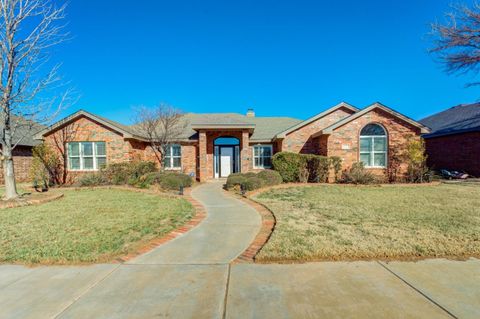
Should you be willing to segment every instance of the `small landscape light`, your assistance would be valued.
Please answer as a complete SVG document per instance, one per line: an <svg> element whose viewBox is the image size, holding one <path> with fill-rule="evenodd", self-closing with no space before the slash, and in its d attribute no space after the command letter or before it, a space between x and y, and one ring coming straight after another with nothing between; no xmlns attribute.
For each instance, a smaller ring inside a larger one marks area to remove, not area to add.
<svg viewBox="0 0 480 319"><path fill-rule="evenodd" d="M179 188L179 195L184 195L184 187L182 184Z"/></svg>

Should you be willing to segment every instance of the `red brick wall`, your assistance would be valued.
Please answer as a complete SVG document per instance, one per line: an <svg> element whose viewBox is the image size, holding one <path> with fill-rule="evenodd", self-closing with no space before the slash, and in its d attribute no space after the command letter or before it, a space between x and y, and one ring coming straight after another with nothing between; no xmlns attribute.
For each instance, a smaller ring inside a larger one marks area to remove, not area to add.
<svg viewBox="0 0 480 319"><path fill-rule="evenodd" d="M66 153L66 143L76 141L102 141L106 142L106 146L107 164L112 163L116 163L133 160L139 153L134 151L131 144L123 139L122 135L105 126L86 117L80 117L79 119L55 131L44 137L45 142L52 147L52 149L58 153L60 157L64 157ZM65 178L65 183L71 183L79 176L86 172L78 171L71 172L67 171Z"/></svg>
<svg viewBox="0 0 480 319"><path fill-rule="evenodd" d="M319 139L313 139L311 136L316 133L346 117L351 115L354 111L342 107L327 115L287 135L283 140L281 147L282 151L311 154L320 154L326 151L320 148L325 145L319 145Z"/></svg>
<svg viewBox="0 0 480 319"><path fill-rule="evenodd" d="M442 169L442 168L454 170L465 171L470 174L480 178L480 132L469 132L471 133L466 133L437 137L426 139L426 146L428 157L427 162L429 166L434 169Z"/></svg>
<svg viewBox="0 0 480 319"><path fill-rule="evenodd" d="M31 181L30 174L30 170L32 163L33 159L32 152L32 147L28 146L17 146L13 151L13 156L15 176L17 182L27 182ZM4 183L3 167L0 167L0 184Z"/></svg>
<svg viewBox="0 0 480 319"><path fill-rule="evenodd" d="M386 129L388 138L388 166L394 162L393 155L401 156L405 156L406 148L409 138L420 139L420 130L412 125L397 118L388 113L381 110L375 109L356 119L336 129L328 138L328 156L338 156L342 158L343 162L343 169L349 169L352 164L359 161L359 137L361 129L366 125L370 123L376 123L380 124ZM399 165L398 171L400 176L406 172L407 165L404 160ZM372 169L373 172L382 175L386 174L385 169Z"/></svg>
<svg viewBox="0 0 480 319"><path fill-rule="evenodd" d="M198 148L199 160L199 173L198 178L202 181L214 178L213 166L214 160L214 142L217 137L232 137L237 138L240 142L241 171L244 172L248 171L251 166L251 151L249 147L249 134L248 130L239 131L227 130L221 130L217 131L199 131L199 144Z"/></svg>

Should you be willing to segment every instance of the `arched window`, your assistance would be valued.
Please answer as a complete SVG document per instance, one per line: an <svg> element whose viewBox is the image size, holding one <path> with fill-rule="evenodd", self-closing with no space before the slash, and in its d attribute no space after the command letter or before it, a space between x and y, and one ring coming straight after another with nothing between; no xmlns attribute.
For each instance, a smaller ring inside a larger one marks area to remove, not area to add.
<svg viewBox="0 0 480 319"><path fill-rule="evenodd" d="M387 135L385 129L381 126L377 124L368 124L361 130L360 135L360 161L364 163L365 167L375 167L382 168L386 167L387 163Z"/></svg>

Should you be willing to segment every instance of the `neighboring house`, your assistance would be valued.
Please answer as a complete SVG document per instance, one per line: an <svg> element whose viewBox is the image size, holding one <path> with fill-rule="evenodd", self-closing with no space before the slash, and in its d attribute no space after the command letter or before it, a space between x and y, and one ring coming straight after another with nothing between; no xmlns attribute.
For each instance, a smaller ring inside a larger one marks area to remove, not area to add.
<svg viewBox="0 0 480 319"><path fill-rule="evenodd" d="M232 173L239 172L255 171L271 167L271 156L277 152L283 151L341 157L343 161L343 168L348 169L354 162L363 161L368 168L379 174L385 174L390 164L391 156L405 150L408 138L420 138L421 134L430 132L427 127L379 103L374 104L362 110L343 102L304 121L285 117L256 117L252 109L245 115L230 113L200 114L188 113L183 116L185 127L183 135L171 146L165 159L166 169L182 171L202 181L227 176ZM127 126L84 111L80 111L43 130L37 136L58 151L65 159L65 165L72 181L78 174L94 171L107 164L127 161L156 159L148 142L134 126ZM406 169L406 163L400 162L398 171L403 174Z"/></svg>
<svg viewBox="0 0 480 319"><path fill-rule="evenodd" d="M428 157L428 165L435 169L447 169L463 171L475 176L480 177L480 103L459 105L425 118L421 122L432 129L431 133L424 135Z"/></svg>
<svg viewBox="0 0 480 319"><path fill-rule="evenodd" d="M27 182L31 180L30 171L33 159L32 148L41 142L34 138L34 134L45 128L44 126L24 120L19 120L15 117L15 121L18 121L19 125L16 130L12 142L17 145L13 151L13 155L15 175L17 182ZM3 167L0 167L0 184L4 183ZM0 125L0 134L3 134L3 127Z"/></svg>

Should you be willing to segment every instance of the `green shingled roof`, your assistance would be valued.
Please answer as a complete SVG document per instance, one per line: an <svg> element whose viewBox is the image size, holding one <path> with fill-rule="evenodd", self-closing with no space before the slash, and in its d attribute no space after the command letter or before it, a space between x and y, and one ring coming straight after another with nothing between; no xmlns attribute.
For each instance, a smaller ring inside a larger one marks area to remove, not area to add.
<svg viewBox="0 0 480 319"><path fill-rule="evenodd" d="M293 126L301 122L301 120L287 117L250 117L236 113L185 113L182 119L183 123L181 125L185 127L183 134L179 138L185 140L196 140L198 133L192 128L196 125L229 126L254 125L254 131L250 139L252 141L269 141L273 139L276 134ZM122 133L134 138L145 138L139 128L134 125L128 126L88 112L81 110L56 123L40 132L37 138L41 138L46 133L73 120L79 116L88 116Z"/></svg>
<svg viewBox="0 0 480 319"><path fill-rule="evenodd" d="M270 140L274 138L275 134L301 122L301 120L287 117L248 117L244 115L236 113L185 113L184 120L186 121L185 134L182 138L196 139L196 132L192 128L195 124L212 125L239 125L252 124L256 126L253 134L249 139L253 141Z"/></svg>

